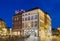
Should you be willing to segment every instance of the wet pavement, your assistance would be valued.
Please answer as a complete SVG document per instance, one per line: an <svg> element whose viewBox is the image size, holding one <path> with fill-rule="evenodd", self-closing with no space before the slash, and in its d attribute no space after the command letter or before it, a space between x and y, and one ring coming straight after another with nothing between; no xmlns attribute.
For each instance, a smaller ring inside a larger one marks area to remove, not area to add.
<svg viewBox="0 0 60 41"><path fill-rule="evenodd" d="M38 37L33 36L35 35L30 35L29 38L23 39L26 41L38 41Z"/></svg>

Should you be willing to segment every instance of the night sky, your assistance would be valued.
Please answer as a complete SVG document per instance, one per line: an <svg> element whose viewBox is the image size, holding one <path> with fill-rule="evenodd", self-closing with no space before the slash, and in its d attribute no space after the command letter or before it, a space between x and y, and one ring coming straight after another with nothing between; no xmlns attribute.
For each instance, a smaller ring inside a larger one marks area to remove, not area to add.
<svg viewBox="0 0 60 41"><path fill-rule="evenodd" d="M0 0L0 18L1 18L5 21L7 26L9 27L13 27L12 23L13 19L12 21L12 16L14 15L16 10L25 9L23 10L28 10L32 8L38 7L44 11L44 12L48 12L50 16L52 19L52 27L54 28L58 28L56 27L60 26L60 0Z"/></svg>

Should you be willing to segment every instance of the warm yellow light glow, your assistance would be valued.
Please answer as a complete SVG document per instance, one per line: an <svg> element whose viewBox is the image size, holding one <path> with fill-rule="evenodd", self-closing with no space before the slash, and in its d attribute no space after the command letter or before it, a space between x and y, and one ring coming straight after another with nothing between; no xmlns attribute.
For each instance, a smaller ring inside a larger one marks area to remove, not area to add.
<svg viewBox="0 0 60 41"><path fill-rule="evenodd" d="M18 32L18 35L20 35L20 32Z"/></svg>
<svg viewBox="0 0 60 41"><path fill-rule="evenodd" d="M13 32L13 35L17 35L17 32Z"/></svg>
<svg viewBox="0 0 60 41"><path fill-rule="evenodd" d="M39 14L44 17L44 12L42 10L38 9Z"/></svg>
<svg viewBox="0 0 60 41"><path fill-rule="evenodd" d="M45 25L45 28L48 28L49 25L47 25L49 24Z"/></svg>
<svg viewBox="0 0 60 41"><path fill-rule="evenodd" d="M7 29L6 28L2 28L2 33L0 34L7 35Z"/></svg>
<svg viewBox="0 0 60 41"><path fill-rule="evenodd" d="M60 28L56 28L59 30L60 32Z"/></svg>
<svg viewBox="0 0 60 41"><path fill-rule="evenodd" d="M20 32L18 30L17 32L13 32L13 35L17 35L16 36L20 35Z"/></svg>

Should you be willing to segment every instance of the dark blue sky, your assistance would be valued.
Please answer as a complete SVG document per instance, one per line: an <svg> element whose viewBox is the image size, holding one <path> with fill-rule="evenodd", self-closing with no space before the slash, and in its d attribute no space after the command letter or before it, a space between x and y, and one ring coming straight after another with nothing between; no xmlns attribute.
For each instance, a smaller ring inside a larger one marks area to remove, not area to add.
<svg viewBox="0 0 60 41"><path fill-rule="evenodd" d="M1 17L4 21L5 20L7 26L12 27L12 17L14 14L15 10L20 10L21 9L28 10L32 8L38 7L42 9L44 12L48 12L52 19L52 26L53 28L57 28L60 24L60 0L0 0L0 19Z"/></svg>

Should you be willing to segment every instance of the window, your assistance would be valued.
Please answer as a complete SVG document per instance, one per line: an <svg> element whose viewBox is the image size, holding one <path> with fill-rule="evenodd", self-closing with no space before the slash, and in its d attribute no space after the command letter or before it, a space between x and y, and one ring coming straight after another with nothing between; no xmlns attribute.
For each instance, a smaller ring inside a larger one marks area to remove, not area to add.
<svg viewBox="0 0 60 41"><path fill-rule="evenodd" d="M20 19L17 17L15 17L14 20L16 20L16 21Z"/></svg>
<svg viewBox="0 0 60 41"><path fill-rule="evenodd" d="M39 22L35 21L35 25L33 26L37 27L38 23Z"/></svg>
<svg viewBox="0 0 60 41"><path fill-rule="evenodd" d="M17 19L18 20L19 20L18 16Z"/></svg>
<svg viewBox="0 0 60 41"><path fill-rule="evenodd" d="M27 15L26 13L25 15Z"/></svg>
<svg viewBox="0 0 60 41"><path fill-rule="evenodd" d="M30 15L30 13L27 14Z"/></svg>
<svg viewBox="0 0 60 41"><path fill-rule="evenodd" d="M31 20L33 20L33 16L31 16Z"/></svg>
<svg viewBox="0 0 60 41"><path fill-rule="evenodd" d="M28 16L28 20L30 20L30 16Z"/></svg>
<svg viewBox="0 0 60 41"><path fill-rule="evenodd" d="M38 17L38 15L35 15L35 19L39 18Z"/></svg>
<svg viewBox="0 0 60 41"><path fill-rule="evenodd" d="M31 22L31 27L33 27L33 22Z"/></svg>
<svg viewBox="0 0 60 41"><path fill-rule="evenodd" d="M22 23L22 27L24 27L24 23Z"/></svg>
<svg viewBox="0 0 60 41"><path fill-rule="evenodd" d="M40 27L44 27L44 23L42 22L40 22Z"/></svg>
<svg viewBox="0 0 60 41"><path fill-rule="evenodd" d="M15 20L17 20L16 16L14 19Z"/></svg>
<svg viewBox="0 0 60 41"><path fill-rule="evenodd" d="M27 21L27 17L26 16L25 21Z"/></svg>
<svg viewBox="0 0 60 41"><path fill-rule="evenodd" d="M39 17L41 18L39 19L44 20L44 17L42 16Z"/></svg>

